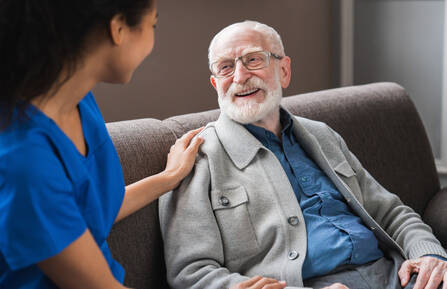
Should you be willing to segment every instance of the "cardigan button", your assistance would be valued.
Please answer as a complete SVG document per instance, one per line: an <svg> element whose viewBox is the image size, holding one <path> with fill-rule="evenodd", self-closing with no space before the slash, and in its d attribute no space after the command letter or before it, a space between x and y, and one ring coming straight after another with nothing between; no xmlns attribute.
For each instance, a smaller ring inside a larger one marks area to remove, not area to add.
<svg viewBox="0 0 447 289"><path fill-rule="evenodd" d="M222 206L228 206L230 203L229 199L227 197L223 196L220 198L220 202Z"/></svg>
<svg viewBox="0 0 447 289"><path fill-rule="evenodd" d="M289 252L288 257L290 260L294 260L299 257L299 253L297 251L293 250Z"/></svg>
<svg viewBox="0 0 447 289"><path fill-rule="evenodd" d="M297 226L299 224L299 220L297 216L292 216L288 218L288 223L293 226Z"/></svg>

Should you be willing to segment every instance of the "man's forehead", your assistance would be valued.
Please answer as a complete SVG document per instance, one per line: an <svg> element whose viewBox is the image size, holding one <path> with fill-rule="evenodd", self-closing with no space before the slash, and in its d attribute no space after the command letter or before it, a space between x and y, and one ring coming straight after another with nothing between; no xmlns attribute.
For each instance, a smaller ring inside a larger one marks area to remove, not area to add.
<svg viewBox="0 0 447 289"><path fill-rule="evenodd" d="M265 50L265 48L261 46L251 45L246 45L242 46L234 47L229 47L215 52L214 58L217 60L225 58L235 58L248 53Z"/></svg>
<svg viewBox="0 0 447 289"><path fill-rule="evenodd" d="M257 51L265 50L269 50L267 40L265 36L257 31L251 30L243 30L239 29L237 30L229 31L220 36L217 40L215 44L212 48L213 59L228 58L234 58L247 53Z"/></svg>

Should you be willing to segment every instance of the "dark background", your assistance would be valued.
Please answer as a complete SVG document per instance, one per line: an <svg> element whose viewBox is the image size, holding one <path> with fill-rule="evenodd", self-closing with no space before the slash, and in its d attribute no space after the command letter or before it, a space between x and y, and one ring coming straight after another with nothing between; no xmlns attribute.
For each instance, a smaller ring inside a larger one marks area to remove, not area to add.
<svg viewBox="0 0 447 289"><path fill-rule="evenodd" d="M286 54L292 58L292 79L290 87L285 91L285 96L300 93L330 88L338 86L338 1L330 0L228 0L224 1L206 0L158 0L159 21L156 30L154 50L136 71L131 82L126 85L101 84L93 90L106 122L149 117L162 119L175 115L217 108L217 96L209 81L210 73L208 69L207 54L208 45L214 35L227 25L248 19L262 22L276 29L282 37Z"/></svg>

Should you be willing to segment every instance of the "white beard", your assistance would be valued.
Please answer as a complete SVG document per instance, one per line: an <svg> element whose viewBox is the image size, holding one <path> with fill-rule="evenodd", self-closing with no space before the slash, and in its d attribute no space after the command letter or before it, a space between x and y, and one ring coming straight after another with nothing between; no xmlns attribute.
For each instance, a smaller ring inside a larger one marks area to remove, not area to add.
<svg viewBox="0 0 447 289"><path fill-rule="evenodd" d="M278 74L275 80L275 86L273 89L269 89L263 80L255 76L251 78L243 85L232 83L227 92L228 93L223 92L222 88L219 86L217 90L218 94L218 101L221 111L227 115L231 119L239 123L244 124L254 123L264 119L277 109L278 109L282 98L282 90ZM265 98L263 102L259 103L254 99L249 99L245 100L241 103L235 104L233 101L233 97L235 93L245 90L251 89L253 88L259 88L265 92Z"/></svg>

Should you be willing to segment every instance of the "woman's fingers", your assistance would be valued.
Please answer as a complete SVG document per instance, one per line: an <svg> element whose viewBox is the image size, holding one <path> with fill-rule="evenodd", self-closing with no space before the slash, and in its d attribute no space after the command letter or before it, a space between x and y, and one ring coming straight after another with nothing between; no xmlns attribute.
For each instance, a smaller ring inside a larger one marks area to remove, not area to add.
<svg viewBox="0 0 447 289"><path fill-rule="evenodd" d="M203 138L197 137L189 144L189 145L187 149L188 150L192 152L194 156L196 155L200 146L203 142L204 141Z"/></svg>
<svg viewBox="0 0 447 289"><path fill-rule="evenodd" d="M177 139L176 144L178 143L183 145L183 148L187 148L189 145L192 139L195 136L202 131L204 127L200 127L200 128L192 130L184 134L181 138Z"/></svg>

